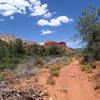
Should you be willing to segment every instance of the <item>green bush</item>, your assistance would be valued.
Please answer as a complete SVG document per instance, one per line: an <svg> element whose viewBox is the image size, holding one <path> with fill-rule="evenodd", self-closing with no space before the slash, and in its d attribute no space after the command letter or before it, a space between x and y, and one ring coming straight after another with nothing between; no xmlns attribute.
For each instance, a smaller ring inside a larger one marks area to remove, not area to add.
<svg viewBox="0 0 100 100"><path fill-rule="evenodd" d="M50 75L53 76L59 76L59 72L61 68L60 66L53 66L50 70Z"/></svg>
<svg viewBox="0 0 100 100"><path fill-rule="evenodd" d="M81 65L80 69L83 71L89 72L88 73L92 71L92 69L90 65Z"/></svg>
<svg viewBox="0 0 100 100"><path fill-rule="evenodd" d="M36 66L41 65L41 67L44 63L42 59L38 57L36 59L35 57L34 63Z"/></svg>
<svg viewBox="0 0 100 100"><path fill-rule="evenodd" d="M49 48L47 48L47 55L57 55L61 56L65 54L65 49L61 47L54 45Z"/></svg>
<svg viewBox="0 0 100 100"><path fill-rule="evenodd" d="M50 77L47 79L47 84L54 85L55 83L55 81L52 76L48 76Z"/></svg>
<svg viewBox="0 0 100 100"><path fill-rule="evenodd" d="M6 69L12 69L16 68L16 65L20 62L21 62L25 59L27 59L27 55L29 57L31 57L31 60L34 56L34 64L38 66L43 66L45 60L41 58L45 58L46 57L47 59L47 56L51 56L52 58L60 56L63 56L65 53L65 49L64 49L60 47L55 45L49 48L44 48L46 47L35 44L30 48L26 47L24 47L21 39L16 39L15 42L10 42L8 45L8 43L1 40L0 41L0 68L1 70ZM52 72L56 74L54 75L57 75L57 70L54 72Z"/></svg>
<svg viewBox="0 0 100 100"><path fill-rule="evenodd" d="M71 63L72 59L70 58L68 58L68 59L64 61L64 65L69 65Z"/></svg>
<svg viewBox="0 0 100 100"><path fill-rule="evenodd" d="M24 53L24 48L21 40L20 39L16 39L14 43L10 42L12 43L9 43L9 44L1 40L0 41L0 70L7 69L14 69L16 65L17 64L24 59L25 51Z"/></svg>

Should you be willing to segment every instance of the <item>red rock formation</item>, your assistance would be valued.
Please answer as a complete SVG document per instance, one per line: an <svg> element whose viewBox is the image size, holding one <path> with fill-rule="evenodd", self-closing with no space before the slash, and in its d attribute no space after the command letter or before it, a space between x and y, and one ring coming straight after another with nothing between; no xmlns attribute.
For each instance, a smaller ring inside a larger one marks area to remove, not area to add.
<svg viewBox="0 0 100 100"><path fill-rule="evenodd" d="M67 47L66 42L62 42L50 41L46 41L45 40L44 45L46 48L50 47L54 45L61 46L59 47L65 48L66 52L71 53L75 52L74 51L74 49Z"/></svg>
<svg viewBox="0 0 100 100"><path fill-rule="evenodd" d="M64 48L67 48L66 42L58 42L58 45Z"/></svg>
<svg viewBox="0 0 100 100"><path fill-rule="evenodd" d="M61 42L51 41L45 41L44 44L45 47L52 47L50 46L55 45L65 48L67 48L67 46L65 42Z"/></svg>

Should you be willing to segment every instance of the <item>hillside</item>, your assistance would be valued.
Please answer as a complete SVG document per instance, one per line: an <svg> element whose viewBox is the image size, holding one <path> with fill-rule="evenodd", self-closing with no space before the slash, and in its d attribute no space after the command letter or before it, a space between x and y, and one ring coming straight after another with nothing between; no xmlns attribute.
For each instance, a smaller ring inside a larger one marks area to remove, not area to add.
<svg viewBox="0 0 100 100"><path fill-rule="evenodd" d="M44 41L43 46L47 48L53 46L54 45L61 46L59 47L65 48L68 53L73 53L74 51L74 49L68 47L66 43L67 42L63 42L51 41ZM12 34L0 34L0 38L1 40L9 43L13 41L13 42L18 38L16 37ZM34 42L26 40L22 40L24 46L31 48L30 47L35 44L40 45L41 45L41 44Z"/></svg>

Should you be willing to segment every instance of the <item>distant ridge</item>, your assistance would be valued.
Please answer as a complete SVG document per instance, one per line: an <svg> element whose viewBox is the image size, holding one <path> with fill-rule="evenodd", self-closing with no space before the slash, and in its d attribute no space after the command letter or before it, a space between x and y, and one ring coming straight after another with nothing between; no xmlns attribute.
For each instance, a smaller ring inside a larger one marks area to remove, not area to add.
<svg viewBox="0 0 100 100"><path fill-rule="evenodd" d="M71 48L68 47L66 43L66 42L61 41L63 42L59 41L61 42L55 41L48 41L48 40L44 42L43 46L45 46L47 48L52 47L50 46L56 45L60 47L65 48L65 50L69 53L73 53L75 50ZM16 40L14 39L18 39L12 34L0 34L0 39L3 41L8 42L8 43L12 41L13 42ZM40 45L42 44L39 44L38 43L27 40L22 40L24 46L31 48L33 44L34 45L35 44Z"/></svg>

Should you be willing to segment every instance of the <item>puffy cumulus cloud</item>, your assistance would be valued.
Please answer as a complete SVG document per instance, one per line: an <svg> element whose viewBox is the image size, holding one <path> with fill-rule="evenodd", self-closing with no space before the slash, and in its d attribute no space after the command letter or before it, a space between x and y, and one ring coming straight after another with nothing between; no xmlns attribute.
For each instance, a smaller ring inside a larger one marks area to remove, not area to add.
<svg viewBox="0 0 100 100"><path fill-rule="evenodd" d="M22 14L26 13L25 10L26 12L26 7L30 7L30 6L29 2L28 2L24 0L0 0L0 14L4 16L9 16L16 13L24 13Z"/></svg>
<svg viewBox="0 0 100 100"><path fill-rule="evenodd" d="M10 16L16 13L22 14L26 14L27 13L26 10L28 8L30 12L30 15L33 16L41 16L46 14L49 13L47 7L49 6L46 4L42 4L40 0L0 0L0 14L4 16Z"/></svg>
<svg viewBox="0 0 100 100"><path fill-rule="evenodd" d="M51 34L55 32L56 31L48 30L43 30L41 31L43 35Z"/></svg>
<svg viewBox="0 0 100 100"><path fill-rule="evenodd" d="M61 25L63 23L67 23L72 21L72 19L71 19L66 16L60 16L60 17L52 19L49 21L44 19L40 19L37 23L38 25L43 26L52 26L56 27Z"/></svg>
<svg viewBox="0 0 100 100"><path fill-rule="evenodd" d="M43 4L43 5L34 6L33 9L34 10L32 14L31 12L31 16L38 16L45 15L48 11L48 9L46 9L48 5L47 4Z"/></svg>
<svg viewBox="0 0 100 100"><path fill-rule="evenodd" d="M45 19L40 19L37 23L38 25L43 26L52 26L56 27L62 25L60 24L67 23L73 21L73 19L71 19L66 16L61 16L57 18L54 18L50 20L46 20L46 18L50 18L55 14L57 13L53 13L49 12L48 6L49 5L45 3L43 4L42 5L41 0L0 0L0 15L5 16L9 16L9 19L13 20L14 18L14 14L29 14L31 16L41 16ZM46 34L46 33L47 32L47 34L50 34L50 31L47 31L45 32L44 30L43 33ZM27 12L27 10L28 8L29 12Z"/></svg>

